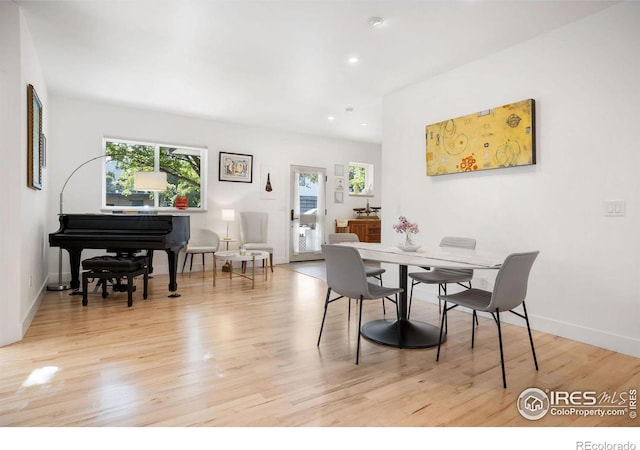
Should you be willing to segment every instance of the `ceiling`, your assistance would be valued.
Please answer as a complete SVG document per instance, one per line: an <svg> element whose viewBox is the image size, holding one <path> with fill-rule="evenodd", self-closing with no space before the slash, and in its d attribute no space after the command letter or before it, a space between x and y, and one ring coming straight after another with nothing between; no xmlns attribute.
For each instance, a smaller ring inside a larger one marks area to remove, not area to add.
<svg viewBox="0 0 640 450"><path fill-rule="evenodd" d="M46 1L18 0L35 44L50 94L58 94L224 121L268 127L365 142L381 142L382 97L405 86L452 69L580 19L616 3L609 1L516 1L460 0L436 1L244 0L122 0ZM381 16L385 22L376 27L369 26L369 17ZM358 57L358 63L349 63L349 57Z"/></svg>

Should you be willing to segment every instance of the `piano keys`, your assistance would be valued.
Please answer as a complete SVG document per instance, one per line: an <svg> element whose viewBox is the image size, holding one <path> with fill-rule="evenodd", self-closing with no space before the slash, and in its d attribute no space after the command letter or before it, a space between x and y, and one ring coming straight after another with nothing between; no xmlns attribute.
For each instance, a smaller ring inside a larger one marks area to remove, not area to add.
<svg viewBox="0 0 640 450"><path fill-rule="evenodd" d="M83 249L104 249L109 252L126 253L147 250L150 257L150 274L152 270L152 258L154 250L163 250L167 252L170 280L169 285L170 297L178 297L176 282L179 251L187 244L190 237L190 216L156 215L141 214L131 215L91 214L59 214L60 228L55 232L49 234L49 246L63 248L69 252L71 271L71 288L77 290L80 286L80 272L81 254Z"/></svg>

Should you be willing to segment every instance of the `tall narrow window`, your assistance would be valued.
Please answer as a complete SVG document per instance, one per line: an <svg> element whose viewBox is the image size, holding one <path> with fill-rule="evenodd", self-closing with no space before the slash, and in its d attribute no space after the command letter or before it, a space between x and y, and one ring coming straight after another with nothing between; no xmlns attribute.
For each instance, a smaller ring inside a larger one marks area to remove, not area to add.
<svg viewBox="0 0 640 450"><path fill-rule="evenodd" d="M349 162L349 195L374 195L374 168L373 164L354 162Z"/></svg>
<svg viewBox="0 0 640 450"><path fill-rule="evenodd" d="M206 187L206 149L109 139L104 139L106 153L103 208L110 209L140 209L147 208L172 210L176 208L176 198L187 197L189 209L204 210ZM135 191L133 174L139 171L159 171L167 173L167 189L162 192L147 192Z"/></svg>

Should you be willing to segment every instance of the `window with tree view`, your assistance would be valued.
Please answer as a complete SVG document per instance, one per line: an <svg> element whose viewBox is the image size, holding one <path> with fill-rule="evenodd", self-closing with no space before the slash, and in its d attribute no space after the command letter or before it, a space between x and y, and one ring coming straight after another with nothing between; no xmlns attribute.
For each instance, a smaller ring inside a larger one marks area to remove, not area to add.
<svg viewBox="0 0 640 450"><path fill-rule="evenodd" d="M206 150L181 146L174 146L109 139L105 139L105 152L107 156L105 164L105 191L104 206L108 208L140 209L138 208L175 209L177 197L187 197L189 209L201 209L206 205L205 198ZM158 171L167 173L167 189L161 192L134 191L134 173L142 171Z"/></svg>
<svg viewBox="0 0 640 450"><path fill-rule="evenodd" d="M373 195L374 191L374 168L373 164L356 162L349 162L349 191L350 195Z"/></svg>

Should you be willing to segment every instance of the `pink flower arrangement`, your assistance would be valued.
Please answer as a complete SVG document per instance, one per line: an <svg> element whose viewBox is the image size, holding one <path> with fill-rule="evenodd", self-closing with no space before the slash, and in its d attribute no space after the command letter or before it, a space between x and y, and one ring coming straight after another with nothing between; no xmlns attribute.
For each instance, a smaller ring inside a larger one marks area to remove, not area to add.
<svg viewBox="0 0 640 450"><path fill-rule="evenodd" d="M419 231L418 225L414 223L409 222L405 216L399 216L399 223L393 226L397 233L417 234Z"/></svg>

